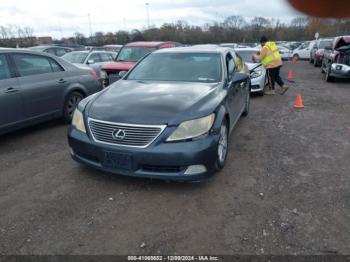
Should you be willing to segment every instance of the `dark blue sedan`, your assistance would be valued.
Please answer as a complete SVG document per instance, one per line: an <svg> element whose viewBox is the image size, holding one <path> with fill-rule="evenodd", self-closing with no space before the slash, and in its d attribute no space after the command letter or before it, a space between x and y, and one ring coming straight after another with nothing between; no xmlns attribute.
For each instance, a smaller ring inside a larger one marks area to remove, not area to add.
<svg viewBox="0 0 350 262"><path fill-rule="evenodd" d="M231 48L219 47L183 47L156 51L145 57L119 81L111 85L104 90L81 101L75 112L68 136L72 156L74 160L104 171L122 175L185 181L197 181L208 177L224 167L228 151L228 138L240 116L248 114L250 98L250 81L249 72L244 64Z"/></svg>

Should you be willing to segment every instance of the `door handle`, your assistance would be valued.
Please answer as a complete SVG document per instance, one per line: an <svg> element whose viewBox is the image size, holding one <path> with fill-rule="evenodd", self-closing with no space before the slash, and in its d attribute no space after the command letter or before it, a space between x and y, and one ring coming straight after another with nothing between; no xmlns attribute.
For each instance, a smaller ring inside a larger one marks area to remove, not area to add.
<svg viewBox="0 0 350 262"><path fill-rule="evenodd" d="M63 84L67 82L67 81L63 79L59 79L58 82L59 84Z"/></svg>
<svg viewBox="0 0 350 262"><path fill-rule="evenodd" d="M13 93L18 91L18 89L11 87L7 88L8 89L4 92L7 93Z"/></svg>

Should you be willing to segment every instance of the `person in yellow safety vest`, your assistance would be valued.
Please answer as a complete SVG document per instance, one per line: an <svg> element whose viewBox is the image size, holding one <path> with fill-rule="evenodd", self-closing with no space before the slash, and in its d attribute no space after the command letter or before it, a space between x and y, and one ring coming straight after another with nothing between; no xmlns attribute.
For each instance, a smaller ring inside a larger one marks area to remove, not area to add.
<svg viewBox="0 0 350 262"><path fill-rule="evenodd" d="M260 42L262 47L259 54L253 54L253 60L259 60L265 67L267 71L268 82L269 90L264 93L270 95L275 95L275 81L279 84L281 88L280 94L282 95L289 89L284 83L280 76L280 69L282 65L282 61L281 56L275 43L275 42L269 40L266 36L262 36Z"/></svg>

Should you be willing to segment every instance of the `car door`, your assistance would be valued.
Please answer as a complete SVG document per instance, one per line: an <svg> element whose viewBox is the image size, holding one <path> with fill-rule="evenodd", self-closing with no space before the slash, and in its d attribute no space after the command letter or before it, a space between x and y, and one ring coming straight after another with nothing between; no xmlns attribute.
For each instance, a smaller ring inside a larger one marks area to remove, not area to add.
<svg viewBox="0 0 350 262"><path fill-rule="evenodd" d="M18 53L12 54L12 58L15 65L21 90L21 95L23 103L24 115L26 119L28 119L59 112L62 108L62 103L64 88L69 84L65 76L64 68L53 59L47 56L30 54L28 53Z"/></svg>
<svg viewBox="0 0 350 262"><path fill-rule="evenodd" d="M240 92L240 88L238 83L233 82L233 78L235 71L237 71L236 65L233 57L231 53L227 53L225 57L225 69L227 77L228 96L227 99L227 107L229 111L230 115L230 123L234 123L238 120L240 112L241 103Z"/></svg>
<svg viewBox="0 0 350 262"><path fill-rule="evenodd" d="M8 55L4 54L0 54L0 128L22 120L23 116L23 111L22 102L20 94L20 87L18 81L18 79L14 77L14 74L10 67L9 58L8 60Z"/></svg>

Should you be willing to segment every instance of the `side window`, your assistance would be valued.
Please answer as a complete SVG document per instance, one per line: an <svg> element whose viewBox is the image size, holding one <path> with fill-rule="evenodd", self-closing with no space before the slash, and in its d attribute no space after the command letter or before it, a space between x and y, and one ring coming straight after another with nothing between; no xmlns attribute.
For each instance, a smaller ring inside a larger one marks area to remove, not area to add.
<svg viewBox="0 0 350 262"><path fill-rule="evenodd" d="M111 55L108 53L100 53L101 58L102 62L106 62L111 61L113 60Z"/></svg>
<svg viewBox="0 0 350 262"><path fill-rule="evenodd" d="M0 80L11 78L11 76L8 63L7 62L6 56L2 54L0 54Z"/></svg>
<svg viewBox="0 0 350 262"><path fill-rule="evenodd" d="M26 76L42 74L49 73L53 72L49 59L43 56L34 55L28 54L14 54L13 57L15 64L20 75L21 76Z"/></svg>
<svg viewBox="0 0 350 262"><path fill-rule="evenodd" d="M101 59L99 54L98 53L95 53L91 54L88 60L92 60L95 62L93 63L103 62Z"/></svg>
<svg viewBox="0 0 350 262"><path fill-rule="evenodd" d="M55 61L53 59L49 59L51 65L52 71L57 72L64 71L62 67Z"/></svg>
<svg viewBox="0 0 350 262"><path fill-rule="evenodd" d="M55 50L55 48L48 48L50 49L46 49L45 52L48 53L52 55L56 55Z"/></svg>
<svg viewBox="0 0 350 262"><path fill-rule="evenodd" d="M245 71L244 70L245 66L242 57L235 53L233 54L235 66L237 72Z"/></svg>
<svg viewBox="0 0 350 262"><path fill-rule="evenodd" d="M66 50L67 49L60 48L56 48L56 55L60 57L67 53Z"/></svg>
<svg viewBox="0 0 350 262"><path fill-rule="evenodd" d="M231 54L227 54L226 57L226 64L227 70L228 80L231 81L233 73L235 68L235 64L233 58Z"/></svg>

